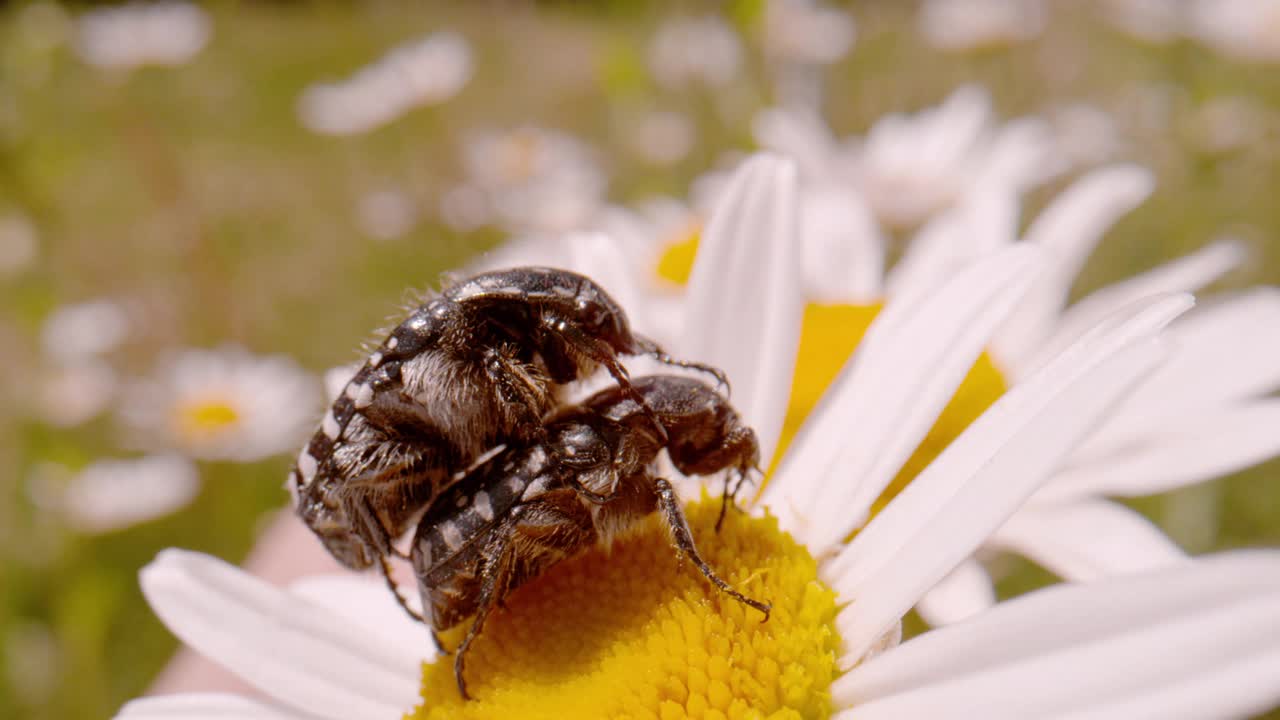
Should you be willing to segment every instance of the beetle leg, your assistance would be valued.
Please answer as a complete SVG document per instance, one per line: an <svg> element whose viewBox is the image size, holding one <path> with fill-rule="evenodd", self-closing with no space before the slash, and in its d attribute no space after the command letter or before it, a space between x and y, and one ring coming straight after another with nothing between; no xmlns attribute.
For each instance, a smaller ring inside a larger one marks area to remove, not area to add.
<svg viewBox="0 0 1280 720"><path fill-rule="evenodd" d="M391 591L398 605L413 619L424 624L428 624L423 615L412 609L392 577L390 565L387 555L379 556L379 567L387 586ZM437 649L444 653L444 649L433 631L432 636L436 643Z"/></svg>
<svg viewBox="0 0 1280 720"><path fill-rule="evenodd" d="M499 398L503 403L516 407L518 412L524 415L523 425L531 430L533 439L546 433L542 423L543 401L540 393L528 379L528 373L521 365L497 349L489 348L484 353L484 369L488 378L498 390Z"/></svg>
<svg viewBox="0 0 1280 720"><path fill-rule="evenodd" d="M466 656L472 643L482 630L486 619L493 606L504 597L510 576L512 564L511 549L511 541L514 533L511 528L513 521L508 519L505 527L494 533L494 540L485 553L487 560L480 572L482 579L482 586L475 619L456 651L454 665L456 682L461 695L465 699L472 699L467 690L464 676Z"/></svg>
<svg viewBox="0 0 1280 720"><path fill-rule="evenodd" d="M578 474L571 474L568 479L569 483L577 493L593 503L599 505L609 502L617 497L619 490L618 478L616 470L611 472L613 476L609 491L605 493L599 493L589 489L582 482Z"/></svg>
<svg viewBox="0 0 1280 720"><path fill-rule="evenodd" d="M553 313L544 313L539 320L546 331L556 334L572 349L607 369L622 390L640 406L651 420L658 435L661 444L666 445L668 437L666 430L643 396L631 383L629 373L618 359L612 347L605 342L588 336L573 323Z"/></svg>
<svg viewBox="0 0 1280 720"><path fill-rule="evenodd" d="M678 553L683 557L687 557L713 585L736 600L757 610L764 614L764 621L768 620L772 605L746 597L716 575L703 559L696 548L692 534L674 489L666 478L655 478L655 485L660 513L667 525Z"/></svg>
<svg viewBox="0 0 1280 720"><path fill-rule="evenodd" d="M394 549L389 534L373 506L368 493L360 493L354 497L350 497L344 503L348 515L352 520L358 535L372 545L372 549L378 556L384 556L392 553Z"/></svg>
<svg viewBox="0 0 1280 720"><path fill-rule="evenodd" d="M714 377L717 382L717 388L723 388L727 399L731 393L731 387L727 377L721 369L708 364L693 361L678 359L668 354L654 341L644 336L634 335L636 341L637 353L648 356L663 364L681 368L694 370L708 374Z"/></svg>
<svg viewBox="0 0 1280 720"><path fill-rule="evenodd" d="M736 482L732 482L732 490L729 476L725 475L725 483L721 507L715 527L716 533L720 530L727 511L731 507L739 511L743 510L736 505L736 498L743 486L747 481L751 469L738 468Z"/></svg>

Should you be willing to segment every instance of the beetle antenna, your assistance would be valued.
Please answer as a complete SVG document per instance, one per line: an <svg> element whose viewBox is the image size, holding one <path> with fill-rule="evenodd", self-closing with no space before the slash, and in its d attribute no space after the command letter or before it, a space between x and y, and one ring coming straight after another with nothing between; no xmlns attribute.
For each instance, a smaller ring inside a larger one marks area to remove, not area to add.
<svg viewBox="0 0 1280 720"><path fill-rule="evenodd" d="M714 366L700 362L678 359L665 352L655 341L643 336L636 335L637 353L649 356L661 363L675 367L692 370L712 375L717 381L717 389L723 389L726 400L731 395L731 387L726 375L722 370Z"/></svg>

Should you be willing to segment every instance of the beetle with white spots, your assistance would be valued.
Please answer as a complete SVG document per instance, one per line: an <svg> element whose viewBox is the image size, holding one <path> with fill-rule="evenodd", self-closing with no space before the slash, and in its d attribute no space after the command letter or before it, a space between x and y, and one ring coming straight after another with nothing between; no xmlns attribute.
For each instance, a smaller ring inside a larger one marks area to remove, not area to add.
<svg viewBox="0 0 1280 720"><path fill-rule="evenodd" d="M425 612L434 631L448 630L474 615L475 621L455 652L455 673L462 695L467 696L464 674L466 653L482 630L488 612L510 592L560 562L595 546L606 546L656 511L669 531L674 552L687 559L720 591L768 616L770 605L744 596L718 577L700 556L671 482L655 474L655 460L664 447L676 469L687 475L706 475L726 470L739 474L731 489L727 477L724 506L728 508L747 473L758 472L759 449L756 436L721 395L698 380L676 376L646 376L632 381L639 400L617 387L597 393L579 405L566 406L547 419L545 439L513 445L475 467L437 498L421 518L410 552Z"/></svg>
<svg viewBox="0 0 1280 720"><path fill-rule="evenodd" d="M708 372L724 383L723 373L710 367L670 359L653 341L632 332L625 313L604 289L588 278L562 269L529 267L485 273L457 283L413 310L374 350L338 396L298 459L288 481L298 514L340 563L355 570L378 566L387 574L387 558L400 554L393 543L410 528L414 517L486 452L502 444L529 444L544 438L543 416L559 404L564 386L605 368L624 394L637 398L619 355L646 355L666 363Z"/></svg>

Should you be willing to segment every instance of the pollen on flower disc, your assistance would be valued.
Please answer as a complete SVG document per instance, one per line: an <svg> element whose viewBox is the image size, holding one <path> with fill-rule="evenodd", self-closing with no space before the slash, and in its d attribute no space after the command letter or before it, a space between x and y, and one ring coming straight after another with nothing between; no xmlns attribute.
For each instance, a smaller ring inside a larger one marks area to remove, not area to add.
<svg viewBox="0 0 1280 720"><path fill-rule="evenodd" d="M406 717L412 719L673 718L821 718L830 715L829 688L837 673L836 595L817 579L817 562L777 526L774 518L753 518L730 512L719 534L714 529L720 502L705 499L689 508L689 520L702 555L722 578L748 596L773 604L770 619L714 589L689 562L680 563L657 516L651 516L638 533L616 542L611 552L596 549L560 564L508 596L506 609L495 610L468 657L467 682L473 700L462 701L456 688L451 655L423 667L423 706ZM459 643L465 627L445 633L446 645Z"/></svg>

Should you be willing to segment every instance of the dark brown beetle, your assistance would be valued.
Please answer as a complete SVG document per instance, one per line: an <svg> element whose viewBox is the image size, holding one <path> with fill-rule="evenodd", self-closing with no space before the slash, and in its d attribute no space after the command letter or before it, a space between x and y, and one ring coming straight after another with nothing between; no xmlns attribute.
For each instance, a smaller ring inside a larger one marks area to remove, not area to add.
<svg viewBox="0 0 1280 720"><path fill-rule="evenodd" d="M460 691L466 697L464 670L467 650L482 630L488 612L511 591L561 561L597 545L607 546L619 534L657 510L670 530L675 552L691 561L708 581L736 600L769 615L770 606L740 594L714 573L698 552L675 490L667 479L654 475L653 463L664 446L676 468L686 475L704 475L728 469L738 472L739 481L758 466L759 453L756 436L719 393L697 380L675 376L646 376L631 382L642 402L615 388L598 393L580 405L567 407L548 420L545 440L502 450L437 497L421 520L410 552L424 607L434 631L447 630L474 615L476 619L456 651L455 672ZM661 423L665 438L654 428L648 412Z"/></svg>
<svg viewBox="0 0 1280 720"><path fill-rule="evenodd" d="M337 560L351 569L365 569L378 562L386 575L388 556L396 553L392 541L407 530L411 519L484 452L502 443L527 444L543 436L543 416L558 404L557 392L565 384L586 377L603 365L624 392L635 396L619 355L646 355L671 364L703 370L724 381L723 373L710 367L671 360L653 341L631 332L626 314L603 289L587 277L560 269L527 267L481 274L453 285L417 308L391 332L347 384L300 455L288 481L299 515Z"/></svg>

